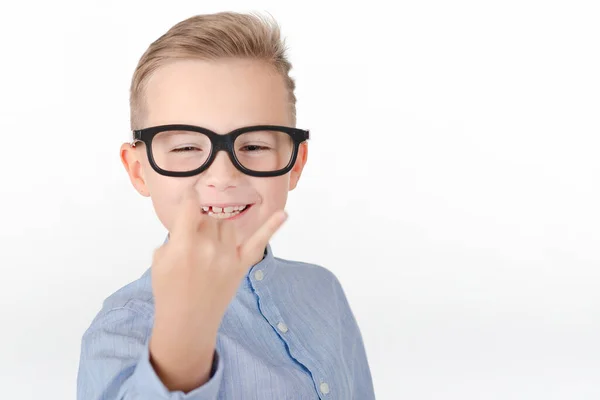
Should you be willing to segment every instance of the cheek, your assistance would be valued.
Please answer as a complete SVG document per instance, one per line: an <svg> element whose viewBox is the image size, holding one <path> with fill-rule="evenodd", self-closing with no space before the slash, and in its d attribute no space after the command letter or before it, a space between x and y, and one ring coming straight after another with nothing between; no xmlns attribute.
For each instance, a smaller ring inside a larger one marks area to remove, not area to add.
<svg viewBox="0 0 600 400"><path fill-rule="evenodd" d="M171 230L180 199L188 185L185 180L172 179L158 175L153 175L147 182L155 212L157 216L165 228L169 231Z"/></svg>
<svg viewBox="0 0 600 400"><path fill-rule="evenodd" d="M271 214L277 210L284 209L286 204L288 195L290 178L289 174L283 175L285 176L270 178L265 178L263 182L258 182L256 187L260 194L263 202L262 207L264 213Z"/></svg>

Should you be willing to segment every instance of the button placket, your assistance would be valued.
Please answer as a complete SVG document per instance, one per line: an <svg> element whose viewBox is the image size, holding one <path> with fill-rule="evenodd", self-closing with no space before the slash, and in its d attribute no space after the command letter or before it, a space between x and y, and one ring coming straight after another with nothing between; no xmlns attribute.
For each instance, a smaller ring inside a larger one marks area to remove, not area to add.
<svg viewBox="0 0 600 400"><path fill-rule="evenodd" d="M311 367L312 362L309 362L310 358L307 358L306 351L303 345L298 346L293 332L289 332L289 328L285 322L280 318L276 309L272 309L263 316L273 325L275 321L279 321L275 326L281 337L287 344L288 351L294 359L308 369L313 377L321 375L323 376L319 368L315 366ZM330 388L328 383L323 381L321 377L318 389L321 395L328 395L330 392ZM253 272L252 275L255 281L259 282L263 280L265 276L263 270L259 269ZM260 289L256 288L255 289L256 294L260 297ZM277 317L272 318L273 314ZM292 353L296 353L298 350L298 354L291 354ZM271 313L271 317L267 316ZM270 307L268 307L267 312Z"/></svg>

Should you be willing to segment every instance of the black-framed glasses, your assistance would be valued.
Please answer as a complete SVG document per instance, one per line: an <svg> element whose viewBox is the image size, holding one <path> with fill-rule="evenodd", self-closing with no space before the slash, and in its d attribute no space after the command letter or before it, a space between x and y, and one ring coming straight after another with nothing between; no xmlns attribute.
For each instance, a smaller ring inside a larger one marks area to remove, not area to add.
<svg viewBox="0 0 600 400"><path fill-rule="evenodd" d="M218 134L203 127L181 124L171 124L151 127L133 131L133 147L138 142L143 142L146 146L148 159L153 169L161 175L176 177L187 177L197 175L204 171L211 165L219 151L226 151L234 166L240 171L248 175L258 177L270 177L283 175L290 171L296 161L300 144L309 139L309 131L285 126L273 125L258 125L239 128L226 134Z"/></svg>

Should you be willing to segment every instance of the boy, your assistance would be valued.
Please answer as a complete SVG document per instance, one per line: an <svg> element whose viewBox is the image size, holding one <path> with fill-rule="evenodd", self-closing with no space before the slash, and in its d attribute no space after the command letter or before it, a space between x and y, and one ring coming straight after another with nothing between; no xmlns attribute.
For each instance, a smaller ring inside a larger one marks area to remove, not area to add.
<svg viewBox="0 0 600 400"><path fill-rule="evenodd" d="M296 129L294 83L276 22L258 16L232 13L195 16L174 26L148 48L136 68L131 87L131 122L134 141L121 146L121 159L136 191L152 200L157 216L169 232L166 242L154 254L152 265L139 279L110 295L82 338L77 395L80 400L117 399L198 399L374 399L372 380L360 331L338 280L324 267L275 258L267 241L285 220L284 208L289 190L295 189L307 159L308 131Z"/></svg>

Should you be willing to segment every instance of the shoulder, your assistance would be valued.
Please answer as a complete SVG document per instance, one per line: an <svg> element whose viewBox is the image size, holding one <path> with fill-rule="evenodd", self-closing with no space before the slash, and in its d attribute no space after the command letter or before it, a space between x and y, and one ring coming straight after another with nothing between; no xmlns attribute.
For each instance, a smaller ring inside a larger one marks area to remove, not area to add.
<svg viewBox="0 0 600 400"><path fill-rule="evenodd" d="M152 295L150 269L148 269L138 279L123 286L109 296L103 301L101 309L94 318L86 332L87 334L98 329L104 329L107 324L113 324L125 319L130 322L145 323L149 322L153 318L154 312L154 303Z"/></svg>
<svg viewBox="0 0 600 400"><path fill-rule="evenodd" d="M320 314L327 320L333 317L339 322L340 329L347 335L358 332L358 325L353 311L341 283L336 274L322 265L276 258L278 265L277 274L277 283L280 288L279 294L286 299L293 299L294 304L310 305L311 312Z"/></svg>
<svg viewBox="0 0 600 400"><path fill-rule="evenodd" d="M300 277L305 280L307 279L324 281L330 284L335 284L339 285L339 281L333 272L322 265L286 259L275 257L274 259L278 266L278 274L280 273L290 275L295 275Z"/></svg>
<svg viewBox="0 0 600 400"><path fill-rule="evenodd" d="M345 303L345 295L338 277L329 269L319 264L284 259L278 258L274 258L278 266L278 270L277 275L283 278L289 284L307 288L308 292L312 292L317 293L321 296L326 296L338 303L341 299L341 303Z"/></svg>
<svg viewBox="0 0 600 400"><path fill-rule="evenodd" d="M116 308L134 308L142 313L145 313L153 310L153 299L151 283L151 270L149 267L138 279L122 287L105 299L103 303L103 309L108 310Z"/></svg>

